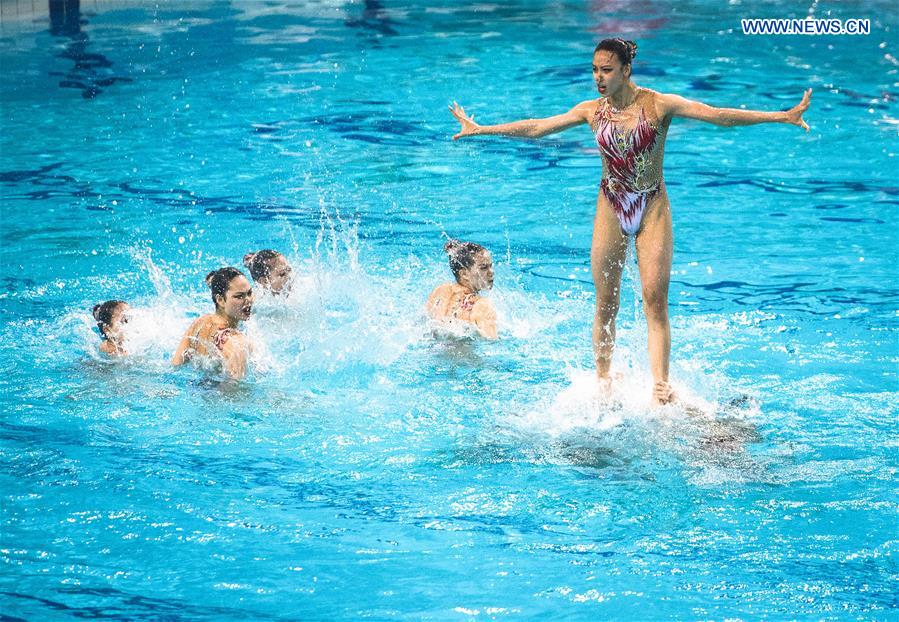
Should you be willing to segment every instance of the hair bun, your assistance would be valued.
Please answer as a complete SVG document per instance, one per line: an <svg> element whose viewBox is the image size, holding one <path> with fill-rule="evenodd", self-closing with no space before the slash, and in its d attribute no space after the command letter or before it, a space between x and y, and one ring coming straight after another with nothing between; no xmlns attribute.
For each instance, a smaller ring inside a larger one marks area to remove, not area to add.
<svg viewBox="0 0 899 622"><path fill-rule="evenodd" d="M629 40L624 41L629 51L631 59L635 58L637 54L638 47L636 42Z"/></svg>
<svg viewBox="0 0 899 622"><path fill-rule="evenodd" d="M204 280L206 285L211 287L213 278L219 270L214 270L209 273L206 276Z"/></svg>
<svg viewBox="0 0 899 622"><path fill-rule="evenodd" d="M257 253L252 252L246 254L243 258L243 263L246 268L250 269L254 259Z"/></svg>
<svg viewBox="0 0 899 622"><path fill-rule="evenodd" d="M102 304L97 304L93 307L92 311L92 315L96 321L99 321L99 314Z"/></svg>

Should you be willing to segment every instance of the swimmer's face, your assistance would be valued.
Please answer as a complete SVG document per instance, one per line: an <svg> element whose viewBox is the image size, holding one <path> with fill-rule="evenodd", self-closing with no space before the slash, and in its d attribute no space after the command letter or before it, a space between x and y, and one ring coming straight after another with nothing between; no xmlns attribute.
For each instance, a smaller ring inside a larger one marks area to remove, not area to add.
<svg viewBox="0 0 899 622"><path fill-rule="evenodd" d="M104 333L108 339L115 342L120 342L124 340L124 330L129 320L128 311L129 313L129 306L125 302L115 307L111 315L109 323L104 326Z"/></svg>
<svg viewBox="0 0 899 622"><path fill-rule="evenodd" d="M482 251L476 256L474 264L468 269L463 271L471 288L476 291L487 290L492 289L494 281L494 271L492 257L488 251Z"/></svg>
<svg viewBox="0 0 899 622"><path fill-rule="evenodd" d="M217 296L216 299L218 305L223 314L227 317L234 320L241 321L248 319L251 315L253 302L253 292L252 287L248 280L243 276L238 276L230 281L228 288L224 296Z"/></svg>
<svg viewBox="0 0 899 622"><path fill-rule="evenodd" d="M267 277L260 279L260 283L269 289L274 294L288 293L290 289L291 283L292 268L283 255L279 255L268 263L269 272Z"/></svg>
<svg viewBox="0 0 899 622"><path fill-rule="evenodd" d="M613 95L619 91L629 78L631 70L630 65L622 66L618 56L613 52L605 50L600 50L593 57L592 69L594 81L601 95L605 97Z"/></svg>

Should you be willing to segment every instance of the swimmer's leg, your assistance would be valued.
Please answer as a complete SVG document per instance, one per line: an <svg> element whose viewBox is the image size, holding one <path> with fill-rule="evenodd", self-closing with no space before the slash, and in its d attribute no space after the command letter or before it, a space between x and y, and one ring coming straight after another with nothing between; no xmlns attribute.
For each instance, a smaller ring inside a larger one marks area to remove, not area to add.
<svg viewBox="0 0 899 622"><path fill-rule="evenodd" d="M664 190L662 190L644 216L641 228L636 238L637 257L642 287L643 305L648 325L648 347L651 370L654 380L653 405L664 404L674 401L674 394L668 382L670 351L670 329L668 313L668 294L673 252L673 236L670 209Z"/></svg>
<svg viewBox="0 0 899 622"><path fill-rule="evenodd" d="M595 220L591 250L591 267L596 293L596 307L593 324L592 337L597 375L603 389L608 392L611 382L610 369L615 339L615 321L619 307L621 278L626 255L627 238L622 231L619 221L605 198L600 193Z"/></svg>

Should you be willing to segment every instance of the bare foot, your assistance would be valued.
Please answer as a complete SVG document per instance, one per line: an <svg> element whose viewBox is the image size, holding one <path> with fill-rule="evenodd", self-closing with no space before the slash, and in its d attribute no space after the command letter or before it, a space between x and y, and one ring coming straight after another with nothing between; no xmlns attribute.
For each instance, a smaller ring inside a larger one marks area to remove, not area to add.
<svg viewBox="0 0 899 622"><path fill-rule="evenodd" d="M614 374L603 376L598 376L598 382L601 399L607 400L611 398L612 394L612 385L613 381L618 381L622 379L624 375L619 372L612 373Z"/></svg>
<svg viewBox="0 0 899 622"><path fill-rule="evenodd" d="M657 406L670 404L676 401L677 397L671 385L666 381L658 381L653 385L652 402L652 406Z"/></svg>
<svg viewBox="0 0 899 622"><path fill-rule="evenodd" d="M602 399L608 399L611 397L612 389L612 378L609 376L602 376L598 378L599 394Z"/></svg>

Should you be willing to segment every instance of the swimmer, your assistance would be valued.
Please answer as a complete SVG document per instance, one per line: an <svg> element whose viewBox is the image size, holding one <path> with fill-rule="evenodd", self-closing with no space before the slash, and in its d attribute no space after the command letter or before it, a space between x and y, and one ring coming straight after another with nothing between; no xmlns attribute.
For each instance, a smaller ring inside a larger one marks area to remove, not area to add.
<svg viewBox="0 0 899 622"><path fill-rule="evenodd" d="M284 255L274 250L264 249L244 256L243 261L254 282L275 295L286 295L290 292L292 269Z"/></svg>
<svg viewBox="0 0 899 622"><path fill-rule="evenodd" d="M101 338L99 349L102 353L113 356L123 356L127 355L124 345L125 338L123 332L124 325L128 323L128 314L129 306L125 302L118 300L110 300L93 307L92 314L97 323Z"/></svg>
<svg viewBox="0 0 899 622"><path fill-rule="evenodd" d="M581 102L565 113L547 118L523 120L497 125L478 125L455 101L449 110L462 127L453 140L472 136L491 135L538 138L582 125L589 125L599 148L603 170L599 188L591 249L591 263L596 299L592 336L597 377L605 391L609 392L612 379L610 369L615 339L615 323L619 306L621 278L628 238L634 236L642 288L643 305L648 325L648 350L654 383L652 401L654 405L670 403L676 399L669 382L670 332L668 313L668 293L673 250L672 221L669 201L662 173L665 141L668 128L673 118L688 118L728 127L766 123L783 123L810 130L802 116L810 105L811 89L806 90L799 104L788 110L775 112L713 107L703 103L637 86L631 80L633 60L637 50L636 42L605 38L595 49L592 60L593 79L601 97Z"/></svg>
<svg viewBox="0 0 899 622"><path fill-rule="evenodd" d="M232 267L224 267L209 273L206 278L206 283L210 288L216 312L201 317L194 321L185 333L172 358L172 365L177 367L197 356L220 359L225 372L234 379L245 377L248 357L251 351L251 344L242 332L238 330L239 323L248 319L252 313L253 292L249 281L240 271Z"/></svg>
<svg viewBox="0 0 899 622"><path fill-rule="evenodd" d="M428 298L425 309L429 317L440 322L451 323L458 321L473 325L481 336L492 340L497 339L496 313L489 300L478 295L479 291L492 289L494 278L493 264L491 254L485 248L475 243L450 240L443 247L449 258L450 266L456 281L445 283L435 288Z"/></svg>

